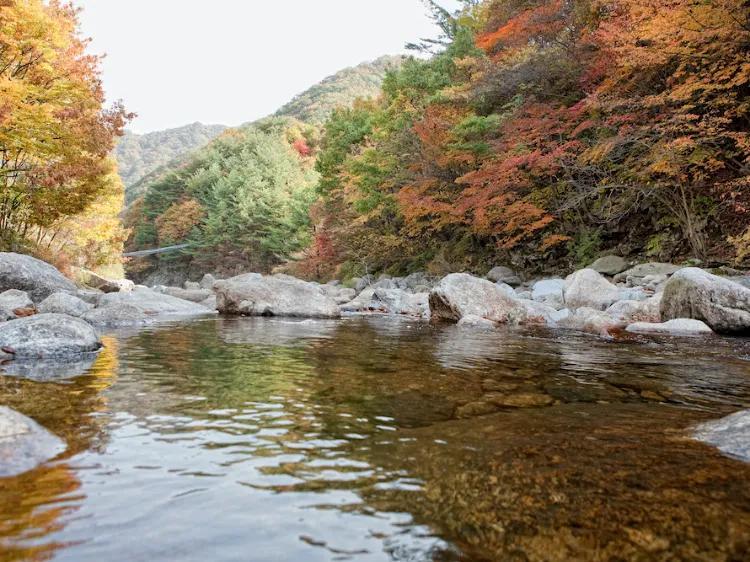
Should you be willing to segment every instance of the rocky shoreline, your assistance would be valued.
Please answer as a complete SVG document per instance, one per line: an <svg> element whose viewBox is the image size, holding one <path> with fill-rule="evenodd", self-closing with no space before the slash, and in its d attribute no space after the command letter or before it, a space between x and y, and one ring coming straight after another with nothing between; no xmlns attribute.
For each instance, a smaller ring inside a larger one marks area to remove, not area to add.
<svg viewBox="0 0 750 562"><path fill-rule="evenodd" d="M6 373L65 370L65 365L93 359L102 346L99 333L107 329L140 327L158 322L217 314L240 316L272 316L335 319L354 314L379 314L405 316L416 320L454 323L467 330L493 330L500 326L539 326L612 337L620 332L673 336L750 335L750 277L729 269L719 275L694 267L660 263L632 265L617 256L608 256L564 278L525 281L508 267L493 267L483 279L466 273L452 273L440 279L421 272L398 278L369 276L344 283L335 280L326 284L305 281L286 275L265 275L249 273L220 281L207 273L200 282L188 282L182 287L144 287L125 281L109 281L89 272L78 272L75 284L50 265L25 255L0 252L0 360ZM38 433L46 430L19 422L16 412L0 409L0 445L6 452L14 450L13 440L28 440L31 430L18 431L22 424ZM735 423L727 454L747 455L744 417L739 439ZM715 434L703 428L698 436L715 445ZM34 449L35 458L46 460L45 451ZM51 435L43 441L60 448Z"/></svg>

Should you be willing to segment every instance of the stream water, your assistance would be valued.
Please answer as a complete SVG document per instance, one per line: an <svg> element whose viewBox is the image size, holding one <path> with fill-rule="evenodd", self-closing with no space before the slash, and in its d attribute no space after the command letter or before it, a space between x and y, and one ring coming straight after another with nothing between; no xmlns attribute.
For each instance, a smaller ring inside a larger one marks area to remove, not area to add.
<svg viewBox="0 0 750 562"><path fill-rule="evenodd" d="M0 402L27 414L68 442L67 452L36 470L0 481L0 560L87 561L352 561L750 560L750 466L689 438L692 425L750 407L750 342L739 339L683 339L632 337L616 341L548 332L483 332L382 317L332 321L288 321L277 319L210 319L106 336L104 350L89 369L64 380L47 371L0 375Z"/></svg>

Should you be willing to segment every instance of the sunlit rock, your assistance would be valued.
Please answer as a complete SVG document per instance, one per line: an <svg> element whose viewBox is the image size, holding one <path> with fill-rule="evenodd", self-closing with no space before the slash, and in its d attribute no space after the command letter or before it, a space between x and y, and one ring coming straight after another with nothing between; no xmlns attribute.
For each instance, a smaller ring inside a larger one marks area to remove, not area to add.
<svg viewBox="0 0 750 562"><path fill-rule="evenodd" d="M66 278L53 266L30 256L14 253L0 253L0 291L5 291L9 289L17 289L26 292L34 302L40 302L53 293L59 291L75 292L76 288L74 284Z"/></svg>
<svg viewBox="0 0 750 562"><path fill-rule="evenodd" d="M694 435L696 439L714 446L727 455L750 462L750 410L744 410L715 421L704 423L697 427Z"/></svg>
<svg viewBox="0 0 750 562"><path fill-rule="evenodd" d="M710 327L703 322L698 320L688 319L675 319L662 323L657 323L639 322L629 325L626 330L633 333L654 334L689 335L700 335L713 333Z"/></svg>

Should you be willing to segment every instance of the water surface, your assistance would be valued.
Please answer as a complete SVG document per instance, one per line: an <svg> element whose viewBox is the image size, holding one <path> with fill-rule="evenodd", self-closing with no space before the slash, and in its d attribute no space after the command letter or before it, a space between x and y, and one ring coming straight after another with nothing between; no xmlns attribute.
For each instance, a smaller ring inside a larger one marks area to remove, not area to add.
<svg viewBox="0 0 750 562"><path fill-rule="evenodd" d="M46 372L0 375L0 401L30 416L67 441L69 451L31 473L0 481L0 560L120 561L351 561L750 560L750 467L688 438L692 425L750 407L750 343L739 339L657 339L633 337L615 342L550 332L478 332L382 317L332 321L287 321L276 319L210 319L106 336L106 348L90 369L63 380Z"/></svg>

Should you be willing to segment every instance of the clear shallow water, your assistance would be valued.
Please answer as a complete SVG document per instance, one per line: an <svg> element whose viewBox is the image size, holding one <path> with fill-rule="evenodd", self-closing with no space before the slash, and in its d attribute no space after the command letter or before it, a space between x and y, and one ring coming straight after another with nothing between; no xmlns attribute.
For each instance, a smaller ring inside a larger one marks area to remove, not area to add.
<svg viewBox="0 0 750 562"><path fill-rule="evenodd" d="M105 350L89 370L68 380L41 381L0 374L0 401L29 415L68 441L68 452L33 472L0 481L0 560L128 561L411 560L750 560L750 467L687 438L691 426L750 406L750 345L747 340L630 338L615 342L551 333L476 332L387 318L353 318L335 322L264 319L213 319L107 336Z"/></svg>

